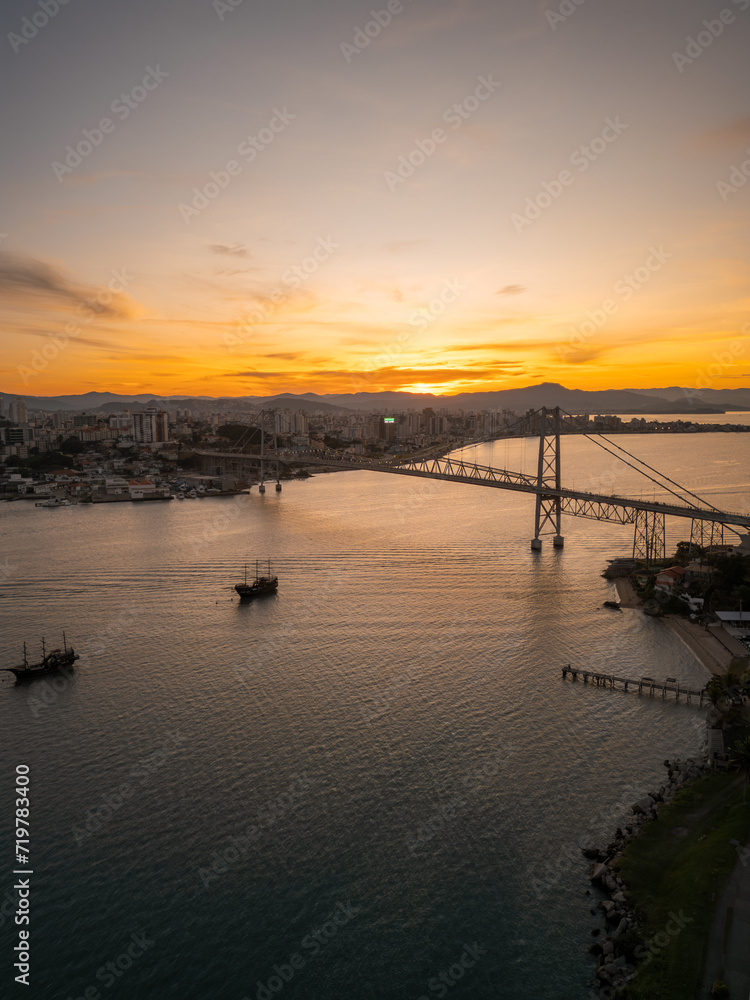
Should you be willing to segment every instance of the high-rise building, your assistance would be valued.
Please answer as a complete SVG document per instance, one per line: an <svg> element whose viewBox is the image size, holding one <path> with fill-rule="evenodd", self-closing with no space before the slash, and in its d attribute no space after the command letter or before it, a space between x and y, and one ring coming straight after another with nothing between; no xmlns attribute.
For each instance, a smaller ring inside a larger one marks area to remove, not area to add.
<svg viewBox="0 0 750 1000"><path fill-rule="evenodd" d="M24 424L28 422L27 415L27 406L24 400L19 399L17 400L11 401L8 407L8 418L12 421L18 424Z"/></svg>
<svg viewBox="0 0 750 1000"><path fill-rule="evenodd" d="M394 417L390 416L382 416L379 418L378 435L379 439L388 442L393 442L396 437L396 422Z"/></svg>
<svg viewBox="0 0 750 1000"><path fill-rule="evenodd" d="M109 420L109 427L119 430L133 431L133 418L129 411L122 411L111 414Z"/></svg>
<svg viewBox="0 0 750 1000"><path fill-rule="evenodd" d="M143 412L136 412L132 414L133 424L133 435L136 442L146 444L164 443L168 441L168 432L169 426L168 413L164 411L148 410Z"/></svg>

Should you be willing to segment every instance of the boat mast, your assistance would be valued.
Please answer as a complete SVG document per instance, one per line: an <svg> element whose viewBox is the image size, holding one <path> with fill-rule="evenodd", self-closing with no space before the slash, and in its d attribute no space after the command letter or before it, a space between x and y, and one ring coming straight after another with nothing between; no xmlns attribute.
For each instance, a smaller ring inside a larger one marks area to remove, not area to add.
<svg viewBox="0 0 750 1000"><path fill-rule="evenodd" d="M27 651L26 644L24 641L23 646L23 654L24 666L28 669Z"/></svg>
<svg viewBox="0 0 750 1000"><path fill-rule="evenodd" d="M259 492L265 492L264 483L264 411L261 409L261 450L260 473L260 479Z"/></svg>
<svg viewBox="0 0 750 1000"><path fill-rule="evenodd" d="M64 652L67 652L66 638L65 631L63 630L64 650Z"/></svg>

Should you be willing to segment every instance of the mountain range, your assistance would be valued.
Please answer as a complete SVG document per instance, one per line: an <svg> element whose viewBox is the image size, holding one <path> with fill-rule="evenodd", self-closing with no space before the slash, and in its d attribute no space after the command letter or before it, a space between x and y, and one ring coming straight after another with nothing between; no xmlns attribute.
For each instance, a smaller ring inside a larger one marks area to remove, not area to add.
<svg viewBox="0 0 750 1000"><path fill-rule="evenodd" d="M287 408L309 412L317 410L344 411L402 410L431 408L437 410L473 410L506 409L520 412L532 408L559 406L571 413L682 414L750 410L750 388L697 390L683 387L587 391L569 389L556 383L542 383L521 388L486 392L466 392L451 396L397 392L365 392L334 394L284 393L269 397L255 396L224 397L139 394L129 395L101 392L43 397L2 393L3 403L23 399L29 408L50 411L88 410L110 412L121 409L143 409L154 406L170 409L214 402L217 410L229 409L241 403L254 408Z"/></svg>

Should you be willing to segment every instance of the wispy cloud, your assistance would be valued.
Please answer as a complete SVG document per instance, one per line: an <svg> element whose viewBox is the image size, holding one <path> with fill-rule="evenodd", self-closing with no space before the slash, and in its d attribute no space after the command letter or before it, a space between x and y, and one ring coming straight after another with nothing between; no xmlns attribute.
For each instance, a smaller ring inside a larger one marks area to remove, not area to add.
<svg viewBox="0 0 750 1000"><path fill-rule="evenodd" d="M145 171L129 170L110 170L112 171L95 172L80 174L73 173L65 178L65 183L70 185L86 187L93 186L102 181L116 179L141 177L146 176Z"/></svg>
<svg viewBox="0 0 750 1000"><path fill-rule="evenodd" d="M696 144L699 148L707 150L725 150L742 147L750 144L750 118L746 117L729 123L716 129L701 133L697 138Z"/></svg>
<svg viewBox="0 0 750 1000"><path fill-rule="evenodd" d="M210 244L209 248L213 253L218 254L243 257L249 256L249 252L247 248L244 244L234 244L232 245L216 243L217 244Z"/></svg>
<svg viewBox="0 0 750 1000"><path fill-rule="evenodd" d="M390 253L400 253L412 250L434 242L432 239L417 239L413 240L400 240L388 242L384 244L384 249Z"/></svg>
<svg viewBox="0 0 750 1000"><path fill-rule="evenodd" d="M103 289L76 281L60 268L26 255L0 252L0 290L13 302L30 297L46 299L50 303L65 304L79 306L94 306L99 315L128 319L136 316L139 311L135 303L122 293L101 295Z"/></svg>

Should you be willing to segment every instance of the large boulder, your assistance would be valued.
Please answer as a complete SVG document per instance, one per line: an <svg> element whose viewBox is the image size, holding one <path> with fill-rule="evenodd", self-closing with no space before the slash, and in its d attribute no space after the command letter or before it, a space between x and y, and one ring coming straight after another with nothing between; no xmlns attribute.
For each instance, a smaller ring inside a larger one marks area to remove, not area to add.
<svg viewBox="0 0 750 1000"><path fill-rule="evenodd" d="M654 806L654 800L650 795L646 795L635 803L630 809L637 815L644 814Z"/></svg>
<svg viewBox="0 0 750 1000"><path fill-rule="evenodd" d="M628 929L630 925L630 921L626 917L622 917L616 929L612 933L611 937L614 939L618 937Z"/></svg>
<svg viewBox="0 0 750 1000"><path fill-rule="evenodd" d="M608 875L608 866L604 863L594 863L591 867L589 877L592 882L602 882Z"/></svg>

